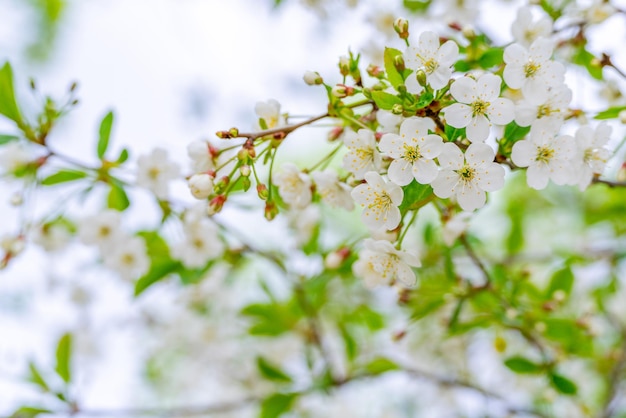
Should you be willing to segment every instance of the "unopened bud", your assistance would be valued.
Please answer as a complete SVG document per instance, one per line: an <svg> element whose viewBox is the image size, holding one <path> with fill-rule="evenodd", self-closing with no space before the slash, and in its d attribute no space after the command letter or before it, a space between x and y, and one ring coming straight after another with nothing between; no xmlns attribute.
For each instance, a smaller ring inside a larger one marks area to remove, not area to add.
<svg viewBox="0 0 626 418"><path fill-rule="evenodd" d="M350 255L350 249L344 247L330 253L325 257L324 264L327 269L336 269L340 267L343 263Z"/></svg>
<svg viewBox="0 0 626 418"><path fill-rule="evenodd" d="M418 69L420 70L417 70L415 76L420 86L425 87L427 83L427 76L425 72L421 69Z"/></svg>
<svg viewBox="0 0 626 418"><path fill-rule="evenodd" d="M74 82L70 85L69 92L73 92L77 89L78 85L78 83L76 82Z"/></svg>
<svg viewBox="0 0 626 418"><path fill-rule="evenodd" d="M382 78L384 75L384 71L378 66L371 64L367 67L367 69L366 70L369 76L376 78Z"/></svg>
<svg viewBox="0 0 626 418"><path fill-rule="evenodd" d="M317 72L310 71L306 71L303 77L304 82L308 85L318 85L323 84L323 80L319 73Z"/></svg>
<svg viewBox="0 0 626 418"><path fill-rule="evenodd" d="M212 193L213 195L214 187L213 177L208 174L204 173L200 173L192 176L188 181L188 186L192 194L195 198L200 200L208 198Z"/></svg>
<svg viewBox="0 0 626 418"><path fill-rule="evenodd" d="M401 39L408 39L409 35L409 23L406 19L402 18L398 18L394 21L393 25L394 29Z"/></svg>
<svg viewBox="0 0 626 418"><path fill-rule="evenodd" d="M405 94L407 93L407 89L405 85L403 84L401 84L397 86L396 89L400 94Z"/></svg>
<svg viewBox="0 0 626 418"><path fill-rule="evenodd" d="M246 192L250 189L251 185L251 181L249 177L247 177L243 176L242 179L243 191Z"/></svg>
<svg viewBox="0 0 626 418"><path fill-rule="evenodd" d="M461 31L464 37L468 39L471 39L476 37L476 33L473 27L468 25L467 26L463 26Z"/></svg>
<svg viewBox="0 0 626 418"><path fill-rule="evenodd" d="M621 123L626 124L626 110L623 110L619 112L618 117Z"/></svg>
<svg viewBox="0 0 626 418"><path fill-rule="evenodd" d="M406 68L405 66L405 62L402 55L396 55L394 58L394 66L399 72L403 72Z"/></svg>
<svg viewBox="0 0 626 418"><path fill-rule="evenodd" d="M566 298L567 295L564 290L560 289L554 292L552 296L555 301L559 302L563 302Z"/></svg>
<svg viewBox="0 0 626 418"><path fill-rule="evenodd" d="M346 56L341 56L338 64L340 72L343 76L347 76L350 72L350 59Z"/></svg>
<svg viewBox="0 0 626 418"><path fill-rule="evenodd" d="M251 169L249 165L241 165L239 169L241 176L245 177L249 177L251 173Z"/></svg>
<svg viewBox="0 0 626 418"><path fill-rule="evenodd" d="M545 332L547 327L545 323L543 322L538 322L536 323L535 323L534 327L537 332L541 333Z"/></svg>
<svg viewBox="0 0 626 418"><path fill-rule="evenodd" d="M274 202L266 202L266 204L264 214L265 218L269 221L273 220L278 214L278 209Z"/></svg>
<svg viewBox="0 0 626 418"><path fill-rule="evenodd" d="M214 184L214 192L218 194L219 194L223 193L230 182L230 178L227 176L223 176L219 181Z"/></svg>
<svg viewBox="0 0 626 418"><path fill-rule="evenodd" d="M213 215L221 211L227 199L226 196L222 195L218 195L210 201L207 211L208 215Z"/></svg>
<svg viewBox="0 0 626 418"><path fill-rule="evenodd" d="M506 350L507 344L505 339L501 337L496 337L494 341L494 348L495 348L497 352L502 353Z"/></svg>
<svg viewBox="0 0 626 418"><path fill-rule="evenodd" d="M330 130L328 134L328 141L331 142L335 141L340 138L344 131L344 128L339 126Z"/></svg>
<svg viewBox="0 0 626 418"><path fill-rule="evenodd" d="M264 184L258 184L256 188L257 188L257 193L260 199L263 200L267 200L268 196L269 196L269 192L266 185Z"/></svg>
<svg viewBox="0 0 626 418"><path fill-rule="evenodd" d="M595 57L591 59L590 64L591 66L596 67L602 67L602 61L596 57Z"/></svg>
<svg viewBox="0 0 626 418"><path fill-rule="evenodd" d="M334 96L338 98L342 98L353 95L354 93L354 88L341 84L337 84L332 88L331 92Z"/></svg>

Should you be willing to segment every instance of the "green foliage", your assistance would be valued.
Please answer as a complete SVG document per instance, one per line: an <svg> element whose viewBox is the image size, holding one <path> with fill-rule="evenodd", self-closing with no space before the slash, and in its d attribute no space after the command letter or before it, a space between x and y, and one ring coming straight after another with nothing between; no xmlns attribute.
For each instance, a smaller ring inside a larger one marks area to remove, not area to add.
<svg viewBox="0 0 626 418"><path fill-rule="evenodd" d="M24 123L16 101L13 79L13 71L11 66L7 61L0 70L0 113L17 124L20 128Z"/></svg>
<svg viewBox="0 0 626 418"><path fill-rule="evenodd" d="M301 317L302 312L294 301L291 300L284 302L273 301L265 304L259 303L251 304L242 309L241 314L250 318L253 322L248 331L250 335L263 336L269 337L281 335L293 329Z"/></svg>
<svg viewBox="0 0 626 418"><path fill-rule="evenodd" d="M67 383L69 383L71 379L71 369L72 347L72 342L73 338L71 333L65 333L61 338L58 343L56 353L56 365L55 369L58 375Z"/></svg>
<svg viewBox="0 0 626 418"><path fill-rule="evenodd" d="M102 120L99 129L99 139L97 145L97 155L99 159L103 159L108 147L111 133L112 127L114 120L114 115L112 111L109 111Z"/></svg>
<svg viewBox="0 0 626 418"><path fill-rule="evenodd" d="M372 91L371 94L372 99L380 109L386 110L390 110L396 105L400 105L403 101L398 96L382 91Z"/></svg>
<svg viewBox="0 0 626 418"><path fill-rule="evenodd" d="M402 57L402 53L398 50L393 48L386 47L384 53L384 61L385 71L388 79L394 89L398 90L398 87L404 85L406 79L412 72L412 70L406 69L400 72L396 66L396 61L397 57Z"/></svg>
<svg viewBox="0 0 626 418"><path fill-rule="evenodd" d="M259 356L257 359L257 367L262 376L270 380L282 383L292 383L292 378L287 374L277 365L271 363L263 357Z"/></svg>
<svg viewBox="0 0 626 418"><path fill-rule="evenodd" d="M26 406L21 407L10 416L10 418L35 418L43 414L49 414L54 412L50 410L45 408Z"/></svg>
<svg viewBox="0 0 626 418"><path fill-rule="evenodd" d="M586 49L584 44L577 48L572 58L572 63L585 67L590 75L597 80L603 80L602 66L598 64L595 56Z"/></svg>
<svg viewBox="0 0 626 418"><path fill-rule="evenodd" d="M130 206L130 201L123 186L120 182L116 181L112 181L110 185L110 190L107 199L107 208L114 209L119 211L123 211Z"/></svg>
<svg viewBox="0 0 626 418"><path fill-rule="evenodd" d="M521 356L516 356L509 358L504 362L505 366L514 372L519 374L538 373L544 370L542 366L531 361Z"/></svg>
<svg viewBox="0 0 626 418"><path fill-rule="evenodd" d="M546 297L549 298L553 297L555 292L560 291L564 292L566 296L571 293L572 287L574 283L575 278L570 266L567 266L555 272L551 278L546 294Z"/></svg>
<svg viewBox="0 0 626 418"><path fill-rule="evenodd" d="M28 380L41 388L43 392L50 392L50 387L43 377L41 373L35 364L31 361L29 364L29 373Z"/></svg>
<svg viewBox="0 0 626 418"><path fill-rule="evenodd" d="M408 185L403 187L404 195L403 201L399 208L402 214L410 210L417 210L429 203L432 195L433 197L433 191L431 185L424 185L413 181Z"/></svg>
<svg viewBox="0 0 626 418"><path fill-rule="evenodd" d="M514 121L506 125L503 136L499 141L499 152L506 157L510 157L513 146L516 142L523 139L530 131L530 126L524 127L519 126Z"/></svg>
<svg viewBox="0 0 626 418"><path fill-rule="evenodd" d="M403 4L404 8L412 12L419 13L423 13L427 11L431 4L433 0L403 0Z"/></svg>
<svg viewBox="0 0 626 418"><path fill-rule="evenodd" d="M563 394L568 395L576 395L578 391L577 385L569 379L559 374L554 373L550 375L550 381L553 387L558 391Z"/></svg>
<svg viewBox="0 0 626 418"><path fill-rule="evenodd" d="M41 184L49 186L73 181L85 178L87 175L85 172L73 170L61 170L56 173L52 174L41 181Z"/></svg>
<svg viewBox="0 0 626 418"><path fill-rule="evenodd" d="M614 106L598 113L595 117L595 119L600 120L612 119L620 117L619 116L620 112L626 110L626 106Z"/></svg>
<svg viewBox="0 0 626 418"><path fill-rule="evenodd" d="M382 374L390 371L399 370L400 368L396 363L386 358L382 357L377 357L365 365L364 369L371 374Z"/></svg>
<svg viewBox="0 0 626 418"><path fill-rule="evenodd" d="M8 143L14 141L19 140L19 137L14 135L0 134L0 146Z"/></svg>
<svg viewBox="0 0 626 418"><path fill-rule="evenodd" d="M260 418L275 418L279 417L290 410L293 404L299 395L298 393L276 393L263 400L261 404Z"/></svg>

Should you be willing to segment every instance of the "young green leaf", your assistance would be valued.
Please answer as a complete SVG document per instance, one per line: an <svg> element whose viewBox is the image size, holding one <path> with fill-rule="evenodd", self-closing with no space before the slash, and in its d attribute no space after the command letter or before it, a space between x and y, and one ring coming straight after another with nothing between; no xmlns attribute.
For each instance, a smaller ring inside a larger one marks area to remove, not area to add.
<svg viewBox="0 0 626 418"><path fill-rule="evenodd" d="M121 211L125 210L130 204L128 197L124 189L121 185L116 182L111 184L111 188L107 200L107 206L112 209L117 209L115 210Z"/></svg>
<svg viewBox="0 0 626 418"><path fill-rule="evenodd" d="M615 107L611 107L603 111L598 113L594 118L600 120L617 118L622 111L626 110L626 106L617 106Z"/></svg>
<svg viewBox="0 0 626 418"><path fill-rule="evenodd" d="M157 261L153 258L153 262L148 273L138 279L135 285L134 294L136 298L152 285L165 278L176 271L181 268L181 264L178 262L170 259Z"/></svg>
<svg viewBox="0 0 626 418"><path fill-rule="evenodd" d="M57 363L55 369L58 375L67 383L69 383L71 379L71 367L72 345L72 334L67 333L62 336L57 345L56 358Z"/></svg>
<svg viewBox="0 0 626 418"><path fill-rule="evenodd" d="M535 363L523 357L519 356L515 356L508 359L504 362L505 366L514 372L522 374L525 373L537 373L542 370L542 366Z"/></svg>
<svg viewBox="0 0 626 418"><path fill-rule="evenodd" d="M49 414L53 411L44 408L27 406L21 407L10 416L10 418L35 418L42 414Z"/></svg>
<svg viewBox="0 0 626 418"><path fill-rule="evenodd" d="M114 115L112 111L109 111L102 120L99 129L99 138L97 146L97 155L99 159L103 159L105 153L108 147L109 143L110 136L114 119Z"/></svg>
<svg viewBox="0 0 626 418"><path fill-rule="evenodd" d="M270 380L279 382L288 383L292 382L292 378L283 371L282 371L280 367L276 365L271 363L262 356L257 356L257 366L262 376Z"/></svg>
<svg viewBox="0 0 626 418"><path fill-rule="evenodd" d="M276 393L263 400L261 405L260 418L277 418L290 410L294 402L298 398L298 393Z"/></svg>
<svg viewBox="0 0 626 418"><path fill-rule="evenodd" d="M13 80L13 72L10 64L7 61L4 66L0 70L0 114L1 114L17 123L19 127L24 124L16 101Z"/></svg>
<svg viewBox="0 0 626 418"><path fill-rule="evenodd" d="M28 381L33 383L40 387L44 392L49 392L50 388L49 386L38 369L35 364L31 361L29 364L29 372Z"/></svg>
<svg viewBox="0 0 626 418"><path fill-rule="evenodd" d="M401 51L391 48L386 47L384 53L384 64L387 77L392 86L396 88L400 85L404 85L404 79L402 75L396 67L395 62L396 57L402 55Z"/></svg>
<svg viewBox="0 0 626 418"><path fill-rule="evenodd" d="M402 100L398 97L392 94L386 92L380 91L372 91L371 95L373 100L380 109L387 110L391 110L395 104L402 104Z"/></svg>
<svg viewBox="0 0 626 418"><path fill-rule="evenodd" d="M56 173L49 176L41 181L41 185L55 185L61 183L73 181L85 178L87 173L73 170L61 170Z"/></svg>
<svg viewBox="0 0 626 418"><path fill-rule="evenodd" d="M396 363L386 358L382 357L378 357L373 360L364 367L366 371L372 374L381 374L386 372L395 370L399 370L400 368Z"/></svg>
<svg viewBox="0 0 626 418"><path fill-rule="evenodd" d="M14 135L12 135L0 134L0 145L4 145L5 144L19 139L19 137Z"/></svg>
<svg viewBox="0 0 626 418"><path fill-rule="evenodd" d="M554 273L550 281L546 296L548 298L552 298L555 292L559 291L563 291L566 295L570 294L573 286L574 280L574 276L570 266L567 266Z"/></svg>
<svg viewBox="0 0 626 418"><path fill-rule="evenodd" d="M575 395L577 392L577 386L575 383L561 375L555 373L550 375L550 379L553 386L556 389L560 392L567 395Z"/></svg>

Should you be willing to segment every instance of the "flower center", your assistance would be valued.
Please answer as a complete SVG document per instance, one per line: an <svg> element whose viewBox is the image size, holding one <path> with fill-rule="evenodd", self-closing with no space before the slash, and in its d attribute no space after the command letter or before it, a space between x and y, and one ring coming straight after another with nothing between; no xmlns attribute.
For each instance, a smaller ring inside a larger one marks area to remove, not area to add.
<svg viewBox="0 0 626 418"><path fill-rule="evenodd" d="M427 74L431 74L437 69L438 65L437 61L432 58L431 59L424 61L423 60L424 70Z"/></svg>
<svg viewBox="0 0 626 418"><path fill-rule="evenodd" d="M107 226L101 226L98 231L99 232L99 236L105 238L103 237L108 237L111 233L111 229Z"/></svg>
<svg viewBox="0 0 626 418"><path fill-rule="evenodd" d="M148 177L153 180L157 180L161 172L159 167L153 167L148 170Z"/></svg>
<svg viewBox="0 0 626 418"><path fill-rule="evenodd" d="M389 210L389 209L393 204L391 197L385 192L381 193L376 192L372 203L368 207L368 209L372 209L379 213L385 212Z"/></svg>
<svg viewBox="0 0 626 418"><path fill-rule="evenodd" d="M412 147L405 144L403 145L404 151L404 153L403 158L408 161L412 163L422 158L422 156L420 152L419 146L416 146Z"/></svg>
<svg viewBox="0 0 626 418"><path fill-rule="evenodd" d="M471 103L472 114L473 118L479 115L484 115L491 103L480 100L476 100L475 102Z"/></svg>
<svg viewBox="0 0 626 418"><path fill-rule="evenodd" d="M553 113L557 113L559 109L555 110L553 109L548 105L541 105L538 107L537 114L537 118L548 117L552 115Z"/></svg>
<svg viewBox="0 0 626 418"><path fill-rule="evenodd" d="M463 182L471 182L474 178L476 173L475 169L467 165L464 165L461 169L457 171L460 177Z"/></svg>
<svg viewBox="0 0 626 418"><path fill-rule="evenodd" d="M541 67L540 64L534 62L534 61L530 60L526 65L525 63L524 70L525 76L526 78L530 78L534 77Z"/></svg>
<svg viewBox="0 0 626 418"><path fill-rule="evenodd" d="M535 160L540 162L547 163L554 157L554 149L551 148L546 146L543 146L538 148Z"/></svg>
<svg viewBox="0 0 626 418"><path fill-rule="evenodd" d="M135 264L135 259L134 255L130 253L125 253L127 254L123 254L122 259L122 263L127 266L131 266Z"/></svg>
<svg viewBox="0 0 626 418"><path fill-rule="evenodd" d="M355 150L356 155L360 161L361 162L360 167L365 167L369 162L373 161L374 157L374 149L372 148L359 148Z"/></svg>

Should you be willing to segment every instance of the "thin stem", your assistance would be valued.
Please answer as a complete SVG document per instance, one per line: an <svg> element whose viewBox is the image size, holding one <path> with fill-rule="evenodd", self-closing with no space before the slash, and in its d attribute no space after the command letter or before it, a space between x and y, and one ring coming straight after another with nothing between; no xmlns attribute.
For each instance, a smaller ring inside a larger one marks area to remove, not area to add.
<svg viewBox="0 0 626 418"><path fill-rule="evenodd" d="M459 240L465 249L468 255L474 264L480 269L483 274L485 279L485 284L481 287L486 288L491 288L492 280L489 272L486 267L477 255L468 241L466 235L462 234L459 238Z"/></svg>
<svg viewBox="0 0 626 418"><path fill-rule="evenodd" d="M325 156L319 161L309 168L304 171L305 172L310 172L314 170L319 167L326 162L330 162L330 161L335 154L342 148L343 144L340 143L340 144L333 149L330 153Z"/></svg>
<svg viewBox="0 0 626 418"><path fill-rule="evenodd" d="M400 248L403 241L408 231L415 220L418 212L419 211L415 210L412 215L411 218L407 224L399 237L396 245L398 249Z"/></svg>

